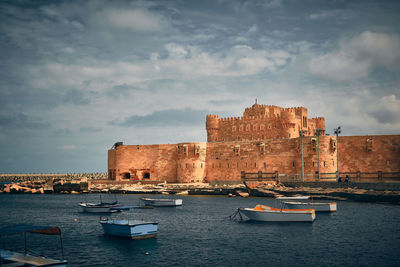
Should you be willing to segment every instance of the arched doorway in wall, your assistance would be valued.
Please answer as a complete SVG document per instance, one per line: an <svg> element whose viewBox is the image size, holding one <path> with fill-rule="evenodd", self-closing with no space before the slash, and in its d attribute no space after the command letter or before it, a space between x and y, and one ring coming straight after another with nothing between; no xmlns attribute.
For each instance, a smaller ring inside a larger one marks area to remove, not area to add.
<svg viewBox="0 0 400 267"><path fill-rule="evenodd" d="M143 173L143 178L146 179L150 179L150 172L147 172L147 171Z"/></svg>
<svg viewBox="0 0 400 267"><path fill-rule="evenodd" d="M126 172L122 174L122 179L130 179L131 177L130 173L128 172Z"/></svg>

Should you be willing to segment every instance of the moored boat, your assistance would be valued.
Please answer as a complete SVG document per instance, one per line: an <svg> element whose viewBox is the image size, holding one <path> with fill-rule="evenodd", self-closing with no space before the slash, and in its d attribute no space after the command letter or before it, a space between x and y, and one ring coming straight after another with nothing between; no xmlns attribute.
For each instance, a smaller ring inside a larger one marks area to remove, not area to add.
<svg viewBox="0 0 400 267"><path fill-rule="evenodd" d="M111 213L121 211L119 208L122 206L117 202L109 203L100 202L102 203L98 203L80 202L79 205L81 209L82 212L95 213Z"/></svg>
<svg viewBox="0 0 400 267"><path fill-rule="evenodd" d="M317 212L332 212L337 211L337 206L336 202L306 202L288 201L284 201L286 202L282 202L290 209L313 209Z"/></svg>
<svg viewBox="0 0 400 267"><path fill-rule="evenodd" d="M310 199L310 196L282 196L280 197L276 197L277 200L297 200L295 201L300 200L305 200Z"/></svg>
<svg viewBox="0 0 400 267"><path fill-rule="evenodd" d="M183 200L181 199L175 199L157 198L147 198L143 197L139 199L147 206L161 207L174 206L181 206L183 202Z"/></svg>
<svg viewBox="0 0 400 267"><path fill-rule="evenodd" d="M144 239L156 237L158 230L158 222L150 222L135 220L112 220L104 219L100 221L102 226L105 233L109 235L128 238L133 239Z"/></svg>
<svg viewBox="0 0 400 267"><path fill-rule="evenodd" d="M100 199L100 202L96 203L90 202L80 202L79 205L80 209L82 212L93 213L112 213L119 212L124 210L128 210L133 207L131 206L120 205L118 201L115 197L115 201L109 202L103 202L101 194L99 195Z"/></svg>
<svg viewBox="0 0 400 267"><path fill-rule="evenodd" d="M281 222L313 222L315 219L315 209L279 209L264 205L257 205L253 208L240 208L239 212L243 214L251 220L258 221Z"/></svg>
<svg viewBox="0 0 400 267"><path fill-rule="evenodd" d="M41 234L48 235L60 235L62 258L64 258L63 254L62 245L61 231L59 227L40 226L24 225L20 224L6 227L0 229L0 235L12 235L20 233L24 233L25 244L24 253L17 252L4 249L0 249L0 266L8 267L15 266L55 266L60 267L67 266L68 261L63 259L57 259L34 254L27 249L27 233Z"/></svg>

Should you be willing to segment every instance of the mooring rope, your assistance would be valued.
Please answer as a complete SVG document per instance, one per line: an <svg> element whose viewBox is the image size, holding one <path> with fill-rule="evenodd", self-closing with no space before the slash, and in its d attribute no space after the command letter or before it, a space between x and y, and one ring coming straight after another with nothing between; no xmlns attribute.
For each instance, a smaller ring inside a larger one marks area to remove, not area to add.
<svg viewBox="0 0 400 267"><path fill-rule="evenodd" d="M230 220L236 219L234 218L238 215L239 215L241 222L243 219L243 218L240 212L240 208L237 208L237 209L233 214L229 216Z"/></svg>

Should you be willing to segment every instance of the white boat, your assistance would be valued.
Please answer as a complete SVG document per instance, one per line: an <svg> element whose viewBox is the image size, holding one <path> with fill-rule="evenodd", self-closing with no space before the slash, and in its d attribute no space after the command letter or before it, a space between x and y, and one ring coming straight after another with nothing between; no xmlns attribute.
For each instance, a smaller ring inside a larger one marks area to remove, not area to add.
<svg viewBox="0 0 400 267"><path fill-rule="evenodd" d="M310 199L310 196L294 196L288 197L285 196L281 197L276 197L277 200L303 200Z"/></svg>
<svg viewBox="0 0 400 267"><path fill-rule="evenodd" d="M139 199L147 206L163 207L170 206L181 206L183 202L182 199L175 199L157 198L144 198L144 197Z"/></svg>
<svg viewBox="0 0 400 267"><path fill-rule="evenodd" d="M257 205L253 208L240 208L239 212L243 214L251 220L257 221L280 222L313 222L315 219L315 209L279 209L264 205Z"/></svg>
<svg viewBox="0 0 400 267"><path fill-rule="evenodd" d="M79 205L81 209L82 212L95 213L112 213L120 211L118 208L122 206L117 202L109 203L100 202L102 203L98 203L80 202Z"/></svg>
<svg viewBox="0 0 400 267"><path fill-rule="evenodd" d="M290 209L313 209L317 212L332 212L337 211L337 206L336 202L306 202L288 201L284 201L286 202L282 202Z"/></svg>
<svg viewBox="0 0 400 267"><path fill-rule="evenodd" d="M133 239L144 239L156 237L158 230L158 222L150 222L134 220L112 220L104 219L100 221L100 222L104 230L105 234Z"/></svg>
<svg viewBox="0 0 400 267"><path fill-rule="evenodd" d="M48 235L59 235L60 237L62 257L63 258L62 242L61 235L61 230L57 227L40 226L24 225L13 225L0 229L0 235L12 235L20 233L24 233L25 244L24 253L16 252L4 249L0 249L0 266L8 267L15 266L55 266L60 267L67 266L68 261L63 259L57 259L46 257L42 255L36 255L32 252L28 252L27 245L27 233L41 234Z"/></svg>

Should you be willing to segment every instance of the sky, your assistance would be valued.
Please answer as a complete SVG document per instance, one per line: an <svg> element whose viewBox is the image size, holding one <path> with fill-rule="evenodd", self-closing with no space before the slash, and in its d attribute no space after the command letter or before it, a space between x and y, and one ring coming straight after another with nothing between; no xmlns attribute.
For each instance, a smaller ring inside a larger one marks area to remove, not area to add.
<svg viewBox="0 0 400 267"><path fill-rule="evenodd" d="M221 117L241 116L245 108L253 105L256 99L261 104L291 107L303 106L307 108L309 117L325 117L327 133L333 134L333 129L340 125L344 135L400 134L400 1L255 0L251 1L225 0L201 1L124 1L31 1L0 1L0 173L107 172L107 151L116 142L121 141L128 145L145 144L161 144L206 141L205 119L207 114L217 114Z"/></svg>

